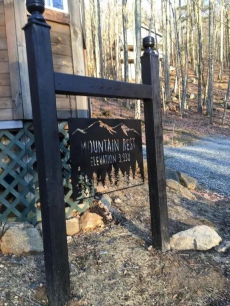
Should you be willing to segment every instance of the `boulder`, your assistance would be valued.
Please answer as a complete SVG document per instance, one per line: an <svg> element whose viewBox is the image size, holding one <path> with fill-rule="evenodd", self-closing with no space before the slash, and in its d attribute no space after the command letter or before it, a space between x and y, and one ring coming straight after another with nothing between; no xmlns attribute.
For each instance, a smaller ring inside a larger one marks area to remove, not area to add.
<svg viewBox="0 0 230 306"><path fill-rule="evenodd" d="M81 216L80 221L80 229L83 231L88 231L93 230L99 227L99 228L103 228L104 226L103 217L102 217L95 213L91 213L88 211L87 211Z"/></svg>
<svg viewBox="0 0 230 306"><path fill-rule="evenodd" d="M166 186L179 192L182 197L193 200L197 200L196 199L195 195L194 195L186 188L180 184L176 181L171 179L167 179L166 182Z"/></svg>
<svg viewBox="0 0 230 306"><path fill-rule="evenodd" d="M111 205L112 200L108 194L103 194L101 198L101 201L105 206L110 207Z"/></svg>
<svg viewBox="0 0 230 306"><path fill-rule="evenodd" d="M5 222L7 223L3 223L2 226L4 229L5 232L7 230L14 227L15 228L24 229L29 228L33 228L35 227L31 224L27 222Z"/></svg>
<svg viewBox="0 0 230 306"><path fill-rule="evenodd" d="M220 253L222 253L227 252L230 248L230 241L223 241L220 245L215 248L216 251Z"/></svg>
<svg viewBox="0 0 230 306"><path fill-rule="evenodd" d="M99 185L101 186L96 186L95 191L95 193L103 193L107 191L108 191L108 187L107 186Z"/></svg>
<svg viewBox="0 0 230 306"><path fill-rule="evenodd" d="M42 237L42 222L38 222L36 226L35 227L39 232Z"/></svg>
<svg viewBox="0 0 230 306"><path fill-rule="evenodd" d="M170 240L170 245L172 250L208 250L218 245L222 239L216 232L215 230L205 225L200 225L178 233L172 236Z"/></svg>
<svg viewBox="0 0 230 306"><path fill-rule="evenodd" d="M66 221L66 230L67 236L72 236L76 234L80 231L79 220L78 218L72 218L67 220Z"/></svg>
<svg viewBox="0 0 230 306"><path fill-rule="evenodd" d="M165 173L166 179L171 179L177 181L179 184L180 182L180 180L177 172L174 170L168 167L165 168Z"/></svg>
<svg viewBox="0 0 230 306"><path fill-rule="evenodd" d="M191 177L186 174L179 172L178 173L180 180L181 184L186 187L192 190L194 190L197 186L197 180L195 178Z"/></svg>
<svg viewBox="0 0 230 306"><path fill-rule="evenodd" d="M29 227L27 228L14 227L10 227L4 234L2 238L1 247L1 251L5 254L12 254L20 256L21 255L31 254L38 253L43 251L43 246L42 239L37 229Z"/></svg>

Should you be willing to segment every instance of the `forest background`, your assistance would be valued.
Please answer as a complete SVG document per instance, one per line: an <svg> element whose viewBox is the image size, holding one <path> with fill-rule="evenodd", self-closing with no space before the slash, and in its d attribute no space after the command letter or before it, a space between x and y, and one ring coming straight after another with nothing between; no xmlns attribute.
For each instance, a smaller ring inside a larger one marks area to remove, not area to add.
<svg viewBox="0 0 230 306"><path fill-rule="evenodd" d="M155 52L159 53L162 103L164 114L168 109L177 112L182 118L187 110L193 107L194 111L205 116L210 124L213 124L213 112L217 110L220 123L224 126L227 114L230 85L229 67L230 63L230 0L190 0L186 1L178 0L128 0L83 0L83 28L85 29L88 75L92 76L137 83L141 83L141 69L140 60L142 49L143 30L155 38ZM141 102L136 100L133 104L135 118L140 118L141 110ZM128 101L124 105L129 109L133 105Z"/></svg>

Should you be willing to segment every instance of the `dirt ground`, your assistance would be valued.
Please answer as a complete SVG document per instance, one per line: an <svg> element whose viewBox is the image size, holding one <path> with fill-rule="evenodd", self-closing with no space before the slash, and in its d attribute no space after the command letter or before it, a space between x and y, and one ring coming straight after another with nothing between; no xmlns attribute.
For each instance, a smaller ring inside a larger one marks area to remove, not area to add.
<svg viewBox="0 0 230 306"><path fill-rule="evenodd" d="M123 203L118 204L113 202L112 207L116 209L115 220L106 225L106 229L86 234L80 233L74 237L74 242L69 245L69 258L71 277L71 299L70 306L85 305L89 306L126 305L185 305L230 305L230 253L219 253L214 249L206 252L196 251L171 251L163 253L152 248L151 243L150 216L148 198L148 185L129 190L116 192L111 197L119 197ZM45 278L43 254L25 257L19 257L0 254L0 305L48 305L45 290ZM174 191L168 189L169 227L170 235L193 226L203 224L213 226L224 240L230 240L230 200L200 189L195 192L198 200L196 202L182 198Z"/></svg>
<svg viewBox="0 0 230 306"><path fill-rule="evenodd" d="M122 306L179 305L186 306L193 305L225 306L230 305L230 250L225 253L219 253L214 249L205 252L197 251L171 251L163 253L152 248L151 243L150 215L148 195L148 184L142 186L110 194L111 198L120 197L121 203L112 202L112 207L116 209L115 219L106 225L105 229L85 234L81 233L73 237L73 243L69 245L69 258L71 278L71 301L67 306L107 306L111 305ZM0 253L0 306L22 305L27 306L48 305L45 286L45 276L43 255L38 255L23 257L4 255ZM198 187L195 193L198 201L192 201L181 197L174 191L167 189L169 217L169 229L170 235L196 225L204 224L214 227L223 240L230 241L230 199L211 192ZM190 109L185 111L185 116L182 120L177 112L168 112L163 116L164 134L165 144L180 146L196 140L200 135L215 134L230 135L228 120L225 126L221 126L221 112L217 110L223 106L218 104L214 113L214 123L211 127L206 116L196 114L194 102ZM133 117L134 110L125 108L123 101L101 101L92 99L94 117L114 117L129 118Z"/></svg>

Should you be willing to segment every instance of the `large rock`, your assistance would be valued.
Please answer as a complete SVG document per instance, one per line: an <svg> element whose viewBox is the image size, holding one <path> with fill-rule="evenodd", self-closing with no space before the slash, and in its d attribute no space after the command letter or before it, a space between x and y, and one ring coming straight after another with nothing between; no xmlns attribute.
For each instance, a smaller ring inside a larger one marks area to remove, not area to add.
<svg viewBox="0 0 230 306"><path fill-rule="evenodd" d="M1 247L1 251L5 254L12 254L20 256L21 255L29 254L38 253L43 251L43 246L42 239L37 229L28 227L30 228L10 227L4 234L2 238Z"/></svg>
<svg viewBox="0 0 230 306"><path fill-rule="evenodd" d="M165 175L166 179L171 179L177 181L179 184L180 180L178 174L176 171L168 167L166 167L165 170Z"/></svg>
<svg viewBox="0 0 230 306"><path fill-rule="evenodd" d="M188 188L192 190L194 190L197 186L197 181L196 179L185 174L180 172L178 172L180 180L180 181L182 184L183 185Z"/></svg>
<svg viewBox="0 0 230 306"><path fill-rule="evenodd" d="M225 252L227 252L230 248L230 241L223 241L220 245L215 248L216 251L220 253Z"/></svg>
<svg viewBox="0 0 230 306"><path fill-rule="evenodd" d="M184 231L178 233L172 236L170 240L170 245L172 250L208 250L218 245L222 239L216 232L215 230L205 225L200 225Z"/></svg>
<svg viewBox="0 0 230 306"><path fill-rule="evenodd" d="M76 234L80 231L79 219L77 218L72 218L67 220L66 221L66 230L67 236L72 236ZM36 229L38 230L42 237L42 223L40 222L36 225Z"/></svg>
<svg viewBox="0 0 230 306"><path fill-rule="evenodd" d="M14 227L15 228L23 229L30 228L34 228L34 227L31 223L25 222L5 222L7 223L2 223L2 227L3 231L5 231L9 229Z"/></svg>
<svg viewBox="0 0 230 306"><path fill-rule="evenodd" d="M98 193L103 193L107 191L108 191L108 187L106 186L99 185L101 186L97 186L95 189L95 192Z"/></svg>
<svg viewBox="0 0 230 306"><path fill-rule="evenodd" d="M193 200L197 200L196 199L195 195L194 195L186 188L180 184L176 181L171 179L167 179L166 182L166 186L179 192L182 197Z"/></svg>
<svg viewBox="0 0 230 306"><path fill-rule="evenodd" d="M111 205L112 200L108 194L103 194L101 198L101 202L106 206L109 208Z"/></svg>
<svg viewBox="0 0 230 306"><path fill-rule="evenodd" d="M36 226L35 227L39 232L41 236L43 235L42 226L42 222L38 222Z"/></svg>
<svg viewBox="0 0 230 306"><path fill-rule="evenodd" d="M95 213L91 213L88 211L87 211L81 216L80 221L80 229L84 231L94 230L95 229L99 227L99 228L103 228L104 227L104 223L102 219L103 219L102 217Z"/></svg>
<svg viewBox="0 0 230 306"><path fill-rule="evenodd" d="M66 228L67 236L72 236L76 234L80 231L79 219L75 218L71 218L73 219L66 220Z"/></svg>

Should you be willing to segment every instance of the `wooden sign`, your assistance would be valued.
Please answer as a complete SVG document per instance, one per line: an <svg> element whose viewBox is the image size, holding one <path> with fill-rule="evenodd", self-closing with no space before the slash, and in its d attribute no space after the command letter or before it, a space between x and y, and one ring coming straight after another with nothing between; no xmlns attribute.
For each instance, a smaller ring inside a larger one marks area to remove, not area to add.
<svg viewBox="0 0 230 306"><path fill-rule="evenodd" d="M73 192L74 198L84 198L90 196L90 191L97 186L105 186L105 192L134 186L143 184L144 180L141 131L141 120L102 119L71 118L68 122L69 126L70 150Z"/></svg>

